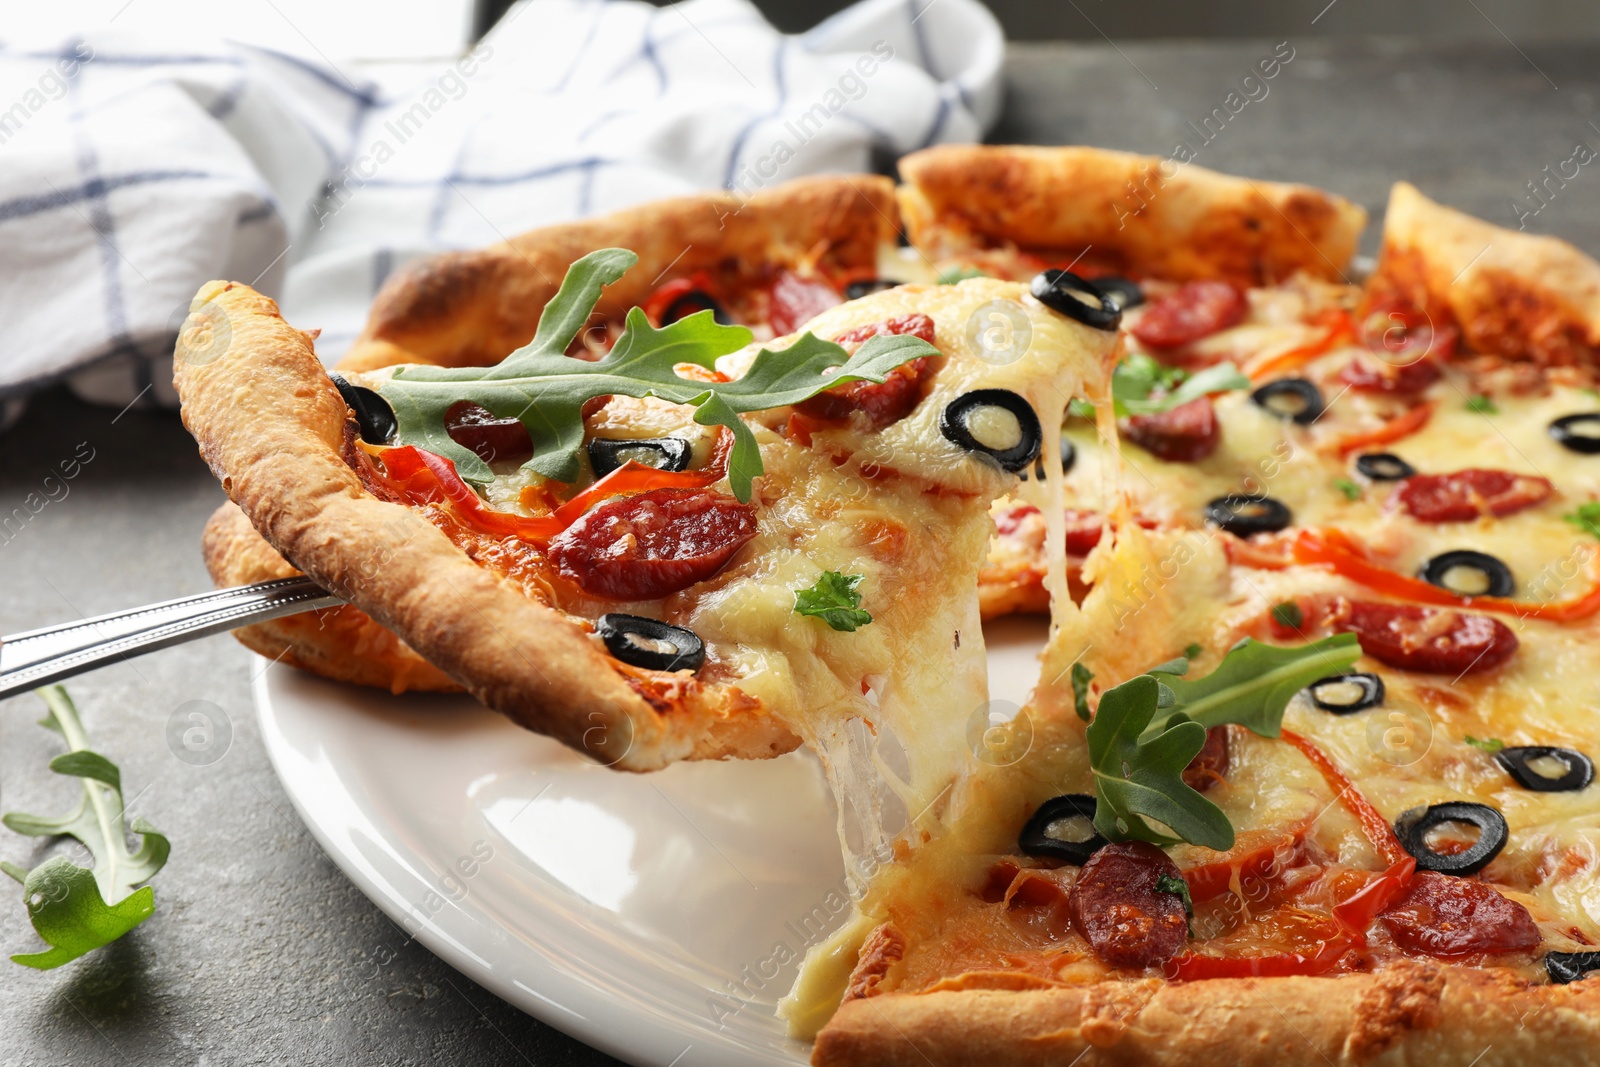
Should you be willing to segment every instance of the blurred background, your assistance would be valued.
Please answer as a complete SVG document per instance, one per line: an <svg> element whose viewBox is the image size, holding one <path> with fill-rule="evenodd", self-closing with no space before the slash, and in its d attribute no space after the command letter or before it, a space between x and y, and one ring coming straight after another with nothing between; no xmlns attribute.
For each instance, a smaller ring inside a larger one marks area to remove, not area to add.
<svg viewBox="0 0 1600 1067"><path fill-rule="evenodd" d="M1273 36L1293 31L1298 37L1397 34L1439 39L1505 39L1515 43L1600 36L1600 4L1590 0L1402 0L1140 0L1108 3L1104 0L985 0L1012 40ZM220 35L299 54L375 60L443 55L481 34L511 5L509 0L243 0L200 6L191 0L54 0L47 4L7 3L0 34L68 34L83 27L113 20L120 27L166 33ZM849 0L756 0L758 6L782 31L799 32L848 5ZM906 0L915 8L930 6L940 0Z"/></svg>

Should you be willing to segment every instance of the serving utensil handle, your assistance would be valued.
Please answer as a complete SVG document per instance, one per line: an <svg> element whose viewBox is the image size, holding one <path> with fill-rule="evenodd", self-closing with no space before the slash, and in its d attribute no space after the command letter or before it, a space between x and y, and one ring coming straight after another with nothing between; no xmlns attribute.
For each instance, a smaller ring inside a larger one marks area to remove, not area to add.
<svg viewBox="0 0 1600 1067"><path fill-rule="evenodd" d="M223 589L0 638L0 699L87 672L112 661L119 661L201 637L287 615L344 603L305 577L294 577Z"/></svg>

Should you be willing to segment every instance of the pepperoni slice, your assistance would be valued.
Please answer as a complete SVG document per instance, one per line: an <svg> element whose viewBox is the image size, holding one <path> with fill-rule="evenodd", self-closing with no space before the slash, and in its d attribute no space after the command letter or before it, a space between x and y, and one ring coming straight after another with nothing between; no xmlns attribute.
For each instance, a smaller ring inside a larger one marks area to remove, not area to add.
<svg viewBox="0 0 1600 1067"><path fill-rule="evenodd" d="M1340 370L1337 379L1355 391L1413 395L1422 393L1443 376L1439 366L1431 358L1421 358L1403 365L1358 356Z"/></svg>
<svg viewBox="0 0 1600 1067"><path fill-rule="evenodd" d="M1545 478L1497 470L1474 468L1446 474L1415 475L1401 482L1390 499L1419 521L1432 523L1473 521L1484 515L1504 516L1538 504L1549 498L1554 491L1552 483Z"/></svg>
<svg viewBox="0 0 1600 1067"><path fill-rule="evenodd" d="M1409 887L1378 916L1403 949L1443 958L1477 954L1503 954L1533 950L1543 939L1527 909L1480 881L1429 872L1417 872Z"/></svg>
<svg viewBox="0 0 1600 1067"><path fill-rule="evenodd" d="M841 296L826 284L818 280L806 278L794 272L785 270L779 273L769 291L768 321L777 335L785 335L795 332L817 315L843 302Z"/></svg>
<svg viewBox="0 0 1600 1067"><path fill-rule="evenodd" d="M655 489L609 501L594 508L551 541L548 556L564 574L591 595L620 600L649 600L670 595L716 574L742 546L755 536L757 525L753 507L707 489Z"/></svg>
<svg viewBox="0 0 1600 1067"><path fill-rule="evenodd" d="M863 380L836 386L797 405L796 410L812 418L831 422L844 421L857 411L864 413L872 429L881 429L908 415L920 401L935 369L931 358L919 357L897 367L880 384ZM935 335L935 324L929 316L919 313L854 328L834 339L851 354L871 337L883 335L917 336L932 345Z"/></svg>
<svg viewBox="0 0 1600 1067"><path fill-rule="evenodd" d="M1454 675L1493 669L1507 661L1518 647L1518 639L1506 625L1491 616L1440 608L1340 599L1334 603L1330 620L1336 631L1356 633L1363 652L1393 667L1421 672Z"/></svg>
<svg viewBox="0 0 1600 1067"><path fill-rule="evenodd" d="M1210 397L1200 397L1164 412L1131 416L1120 421L1120 429L1126 438L1157 457L1168 462L1194 462L1205 458L1214 452L1221 440L1221 426Z"/></svg>
<svg viewBox="0 0 1600 1067"><path fill-rule="evenodd" d="M1248 302L1243 292L1224 280L1186 282L1177 291L1155 300L1129 331L1142 343L1153 348L1174 348L1192 343L1236 324L1243 319L1248 310Z"/></svg>
<svg viewBox="0 0 1600 1067"><path fill-rule="evenodd" d="M1091 856L1069 894L1068 905L1072 921L1101 960L1113 966L1139 968L1157 965L1175 956L1187 941L1187 918L1181 897L1156 888L1162 877L1181 878L1179 869L1162 850L1144 841L1108 844Z"/></svg>
<svg viewBox="0 0 1600 1067"><path fill-rule="evenodd" d="M526 427L518 419L497 417L480 405L469 401L460 401L450 407L445 416L446 431L455 442L474 452L487 463L502 460L524 460L532 456L534 449Z"/></svg>
<svg viewBox="0 0 1600 1067"><path fill-rule="evenodd" d="M1207 729L1205 743L1182 773L1182 780L1191 788L1202 794L1223 779L1229 769L1231 761L1230 735L1227 726L1217 726Z"/></svg>

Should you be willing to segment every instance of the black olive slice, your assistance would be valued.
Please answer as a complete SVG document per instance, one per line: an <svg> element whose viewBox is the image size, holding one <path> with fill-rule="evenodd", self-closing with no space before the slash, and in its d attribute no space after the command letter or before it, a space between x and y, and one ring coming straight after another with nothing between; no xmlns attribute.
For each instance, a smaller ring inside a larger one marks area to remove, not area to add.
<svg viewBox="0 0 1600 1067"><path fill-rule="evenodd" d="M1061 860L1081 866L1099 849L1109 842L1094 829L1092 822L1097 798L1088 795L1069 794L1055 797L1043 803L1025 825L1019 836L1019 848L1025 855Z"/></svg>
<svg viewBox="0 0 1600 1067"><path fill-rule="evenodd" d="M704 643L693 631L648 618L620 613L607 613L595 622L595 631L602 639L608 651L618 660L641 668L666 671L690 670L698 671L705 659Z"/></svg>
<svg viewBox="0 0 1600 1067"><path fill-rule="evenodd" d="M1205 510L1205 520L1227 532L1243 538L1253 534L1278 532L1289 526L1292 520L1290 509L1277 499L1261 494L1236 493L1214 499L1207 504Z"/></svg>
<svg viewBox="0 0 1600 1067"><path fill-rule="evenodd" d="M1063 475L1070 473L1076 462L1076 450L1071 441L1064 437L1060 440L1060 451ZM1045 473L1042 460L1037 460L1034 467L1034 476L1041 484L1045 479ZM1028 472L1023 472L1020 476L1023 481L1029 480Z"/></svg>
<svg viewBox="0 0 1600 1067"><path fill-rule="evenodd" d="M687 440L668 437L645 439L619 439L593 438L587 445L588 455L596 477L603 477L630 460L659 470L675 472L685 470L690 462L692 447Z"/></svg>
<svg viewBox="0 0 1600 1067"><path fill-rule="evenodd" d="M1036 413L1024 398L1013 391L1001 389L980 389L960 396L945 407L941 415L940 430L944 437L962 449L991 459L1009 473L1020 473L1039 455L1042 445L1042 428ZM984 408L1000 409L1012 413L1017 423L1019 437L1015 444L1004 448L987 445L977 439L971 428L971 420Z"/></svg>
<svg viewBox="0 0 1600 1067"><path fill-rule="evenodd" d="M850 282L845 286L844 293L847 300L855 300L876 292L894 288L903 283L891 279L879 278L871 278Z"/></svg>
<svg viewBox="0 0 1600 1067"><path fill-rule="evenodd" d="M1420 578L1457 596L1478 596L1509 597L1515 593L1515 582L1509 567L1497 558L1474 550L1457 550L1443 553L1424 562L1419 571ZM1456 572L1466 571L1465 575Z"/></svg>
<svg viewBox="0 0 1600 1067"><path fill-rule="evenodd" d="M1539 792L1561 792L1582 790L1590 784L1594 775L1593 763L1585 754L1570 749L1547 746L1516 746L1502 749L1494 754L1495 761L1526 789ZM1544 768L1538 764L1551 762L1564 766L1565 772L1554 775L1543 773Z"/></svg>
<svg viewBox="0 0 1600 1067"><path fill-rule="evenodd" d="M1595 970L1600 970L1600 951L1592 951L1571 953L1551 951L1547 953L1544 959L1547 972L1553 983L1566 984L1579 980Z"/></svg>
<svg viewBox="0 0 1600 1067"><path fill-rule="evenodd" d="M724 307L711 295L701 290L695 289L684 293L672 301L661 313L661 325L665 326L693 314L707 310L712 311L716 322L725 325L733 324L733 320Z"/></svg>
<svg viewBox="0 0 1600 1067"><path fill-rule="evenodd" d="M1417 869L1462 876L1477 873L1499 854L1507 842L1509 831L1505 818L1499 811L1486 805L1470 802L1447 802L1406 811L1395 821L1395 830L1402 847L1417 860ZM1451 823L1472 825L1479 829L1478 839L1467 849L1451 854L1436 852L1427 845L1427 835L1436 828Z"/></svg>
<svg viewBox="0 0 1600 1067"><path fill-rule="evenodd" d="M1251 399L1258 406L1277 417L1289 420L1298 425L1310 425L1323 414L1326 406L1321 390L1311 381L1301 378L1284 378L1265 383L1251 393Z"/></svg>
<svg viewBox="0 0 1600 1067"><path fill-rule="evenodd" d="M1322 710L1341 715L1348 714L1379 705L1384 701L1386 694L1385 686L1381 678L1375 674L1362 672L1329 676L1318 681L1308 688L1310 698L1315 706Z"/></svg>
<svg viewBox="0 0 1600 1067"><path fill-rule="evenodd" d="M1032 295L1047 307L1093 328L1108 331L1116 330L1121 320L1122 306L1116 299L1099 289L1095 284L1067 271L1051 269L1042 272L1033 277L1030 288Z"/></svg>
<svg viewBox="0 0 1600 1067"><path fill-rule="evenodd" d="M1558 418L1549 424L1548 432L1563 447L1581 454L1600 454L1600 413L1579 413Z"/></svg>
<svg viewBox="0 0 1600 1067"><path fill-rule="evenodd" d="M1119 276L1103 276L1093 280L1094 284L1101 293L1116 300L1119 309L1124 311L1143 304L1146 298L1142 288L1133 280Z"/></svg>
<svg viewBox="0 0 1600 1067"><path fill-rule="evenodd" d="M380 394L369 388L352 384L338 373L329 373L330 377L348 406L356 415L360 436L370 444L385 444L392 441L397 431L397 423L391 406Z"/></svg>
<svg viewBox="0 0 1600 1067"><path fill-rule="evenodd" d="M1356 457L1355 468L1358 473L1372 481L1399 481L1412 477L1417 473L1414 467L1398 456L1391 453L1368 453Z"/></svg>

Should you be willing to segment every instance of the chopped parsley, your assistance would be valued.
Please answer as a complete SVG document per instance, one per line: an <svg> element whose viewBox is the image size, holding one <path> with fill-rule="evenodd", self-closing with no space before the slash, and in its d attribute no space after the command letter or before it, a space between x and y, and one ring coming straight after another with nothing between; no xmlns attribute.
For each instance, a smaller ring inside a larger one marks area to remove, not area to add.
<svg viewBox="0 0 1600 1067"><path fill-rule="evenodd" d="M1600 537L1600 502L1590 502L1581 505L1573 512L1562 516L1563 520L1599 539Z"/></svg>
<svg viewBox="0 0 1600 1067"><path fill-rule="evenodd" d="M1348 501L1354 502L1362 497L1362 489L1358 484L1348 478L1339 478L1334 481L1334 487L1338 489Z"/></svg>
<svg viewBox="0 0 1600 1067"><path fill-rule="evenodd" d="M1271 610L1271 618L1280 625L1298 630L1303 624L1304 620L1302 611L1298 604L1292 601L1285 601L1274 606Z"/></svg>
<svg viewBox="0 0 1600 1067"><path fill-rule="evenodd" d="M1480 739L1467 734L1464 738L1464 742L1469 745L1491 754L1495 753L1506 747L1502 740L1494 738Z"/></svg>
<svg viewBox="0 0 1600 1067"><path fill-rule="evenodd" d="M824 571L811 588L795 591L794 611L801 615L820 618L836 631L853 632L873 621L870 613L860 608L862 597L858 587L864 579L864 575L846 575L836 571Z"/></svg>
<svg viewBox="0 0 1600 1067"><path fill-rule="evenodd" d="M1071 683L1074 695L1074 704L1076 712L1080 719L1086 722L1090 720L1090 714L1087 701L1089 684L1095 676L1080 662L1072 664L1071 673Z"/></svg>
<svg viewBox="0 0 1600 1067"><path fill-rule="evenodd" d="M1478 394L1468 399L1466 405L1467 409L1476 413L1487 415L1499 414L1499 410L1490 397L1484 394Z"/></svg>

